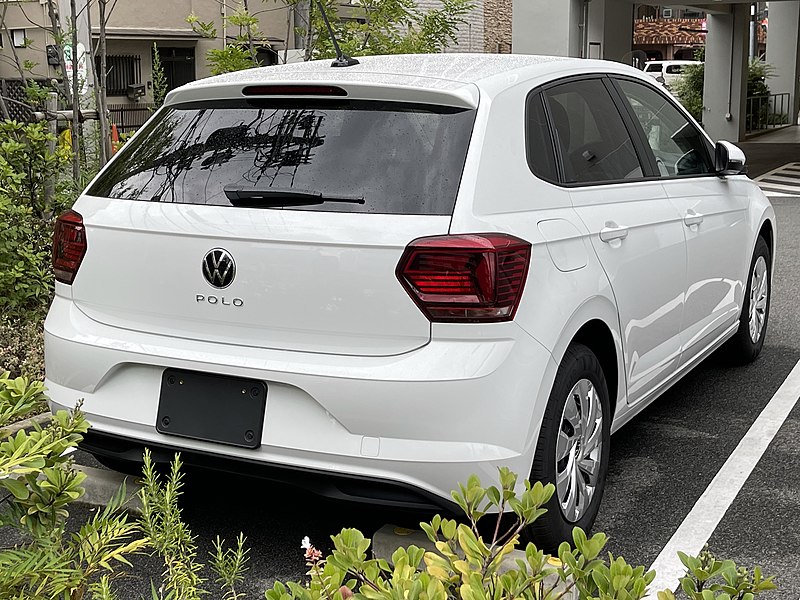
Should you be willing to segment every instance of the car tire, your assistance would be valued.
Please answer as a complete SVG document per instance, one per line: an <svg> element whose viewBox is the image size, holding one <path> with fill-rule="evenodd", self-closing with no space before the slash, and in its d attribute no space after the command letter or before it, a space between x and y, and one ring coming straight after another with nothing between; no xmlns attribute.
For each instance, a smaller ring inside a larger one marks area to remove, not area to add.
<svg viewBox="0 0 800 600"><path fill-rule="evenodd" d="M577 526L587 531L591 528L597 514L604 490L609 456L611 412L607 384L600 362L589 348L581 344L573 344L567 350L558 370L543 419L530 478L531 482L539 481L555 485L556 491L545 506L547 512L522 532L524 537L545 551L554 552L562 541L571 540L573 528ZM575 457L580 457L583 468L576 462Z"/></svg>
<svg viewBox="0 0 800 600"><path fill-rule="evenodd" d="M772 266L770 249L763 237L758 237L748 272L747 284L745 288L738 329L734 335L722 348L722 354L730 362L734 364L746 364L755 360L761 351L765 338L768 322L771 297L771 278ZM755 310L750 310L755 306Z"/></svg>

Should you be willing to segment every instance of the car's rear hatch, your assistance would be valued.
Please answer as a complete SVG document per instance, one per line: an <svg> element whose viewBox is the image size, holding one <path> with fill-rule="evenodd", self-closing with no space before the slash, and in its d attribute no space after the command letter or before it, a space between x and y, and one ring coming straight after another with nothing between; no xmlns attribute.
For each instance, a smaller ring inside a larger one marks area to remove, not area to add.
<svg viewBox="0 0 800 600"><path fill-rule="evenodd" d="M189 102L165 107L124 149L89 188L76 206L84 221L88 250L72 286L72 299L83 312L100 322L139 331L184 338L288 350L376 356L402 353L422 346L430 340L430 323L397 281L395 270L406 244L419 237L447 233L465 161L475 115L474 108L440 104L332 97L293 96L284 86L276 98L263 86L252 96Z"/></svg>

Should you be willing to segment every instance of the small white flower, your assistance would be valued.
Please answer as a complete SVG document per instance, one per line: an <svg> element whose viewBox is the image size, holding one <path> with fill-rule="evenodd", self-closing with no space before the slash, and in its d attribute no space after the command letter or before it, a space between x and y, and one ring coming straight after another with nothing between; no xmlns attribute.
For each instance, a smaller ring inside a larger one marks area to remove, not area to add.
<svg viewBox="0 0 800 600"><path fill-rule="evenodd" d="M312 547L311 546L310 539L307 535L302 539L301 544L301 548L307 550Z"/></svg>

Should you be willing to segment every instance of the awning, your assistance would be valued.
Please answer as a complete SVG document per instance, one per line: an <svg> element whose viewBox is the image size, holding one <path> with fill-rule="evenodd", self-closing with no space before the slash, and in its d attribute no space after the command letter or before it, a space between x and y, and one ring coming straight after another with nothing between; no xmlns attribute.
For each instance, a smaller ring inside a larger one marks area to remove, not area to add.
<svg viewBox="0 0 800 600"><path fill-rule="evenodd" d="M106 35L108 39L117 39L154 41L161 40L197 40L203 37L199 34L190 28L137 28L115 27L106 27ZM92 27L92 36L96 38L100 36L100 31L99 27Z"/></svg>

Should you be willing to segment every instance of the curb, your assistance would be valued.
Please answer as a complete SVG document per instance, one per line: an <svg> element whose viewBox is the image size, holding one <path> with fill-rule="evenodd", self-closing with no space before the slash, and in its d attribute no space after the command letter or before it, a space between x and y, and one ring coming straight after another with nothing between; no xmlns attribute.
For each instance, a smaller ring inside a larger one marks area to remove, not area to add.
<svg viewBox="0 0 800 600"><path fill-rule="evenodd" d="M27 419L13 423L5 428L0 429L2 433L2 439L6 438L17 433L18 431L23 430L32 429L36 423L41 426L47 425L52 417L52 412L48 411Z"/></svg>
<svg viewBox="0 0 800 600"><path fill-rule="evenodd" d="M83 473L87 476L82 485L86 492L76 502L92 506L105 507L109 501L118 491L121 485L125 482L128 498L123 507L128 511L135 514L141 514L141 505L138 495L141 486L136 478L113 471L75 464L74 469Z"/></svg>

